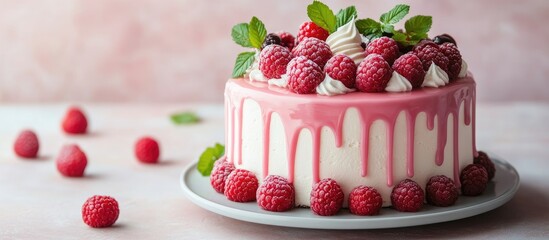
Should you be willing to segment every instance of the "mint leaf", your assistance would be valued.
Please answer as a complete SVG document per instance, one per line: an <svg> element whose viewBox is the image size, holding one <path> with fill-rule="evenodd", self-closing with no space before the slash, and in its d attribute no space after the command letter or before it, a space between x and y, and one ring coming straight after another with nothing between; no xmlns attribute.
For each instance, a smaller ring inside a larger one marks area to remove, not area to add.
<svg viewBox="0 0 549 240"><path fill-rule="evenodd" d="M224 155L225 149L224 145L222 145L216 142L215 146L206 148L206 150L200 155L199 160L197 166L198 171L204 176L210 176L212 170L215 162L216 161Z"/></svg>
<svg viewBox="0 0 549 240"><path fill-rule="evenodd" d="M426 16L418 15L408 19L405 23L405 28L406 32L411 33L423 33L427 34L430 29L432 24L432 17L430 16Z"/></svg>
<svg viewBox="0 0 549 240"><path fill-rule="evenodd" d="M242 52L237 56L233 70L232 76L233 78L237 78L242 77L248 68L252 65L255 60L255 52Z"/></svg>
<svg viewBox="0 0 549 240"><path fill-rule="evenodd" d="M232 38L234 42L243 47L252 47L252 46L250 42L248 30L249 26L247 23L241 23L234 26L233 27L231 33Z"/></svg>
<svg viewBox="0 0 549 240"><path fill-rule="evenodd" d="M342 9L337 13L336 18L337 20L336 29L348 23L357 17L357 12L355 6L351 6L344 9Z"/></svg>
<svg viewBox="0 0 549 240"><path fill-rule="evenodd" d="M387 24L395 24L407 15L409 11L409 5L400 4L398 5L397 5L392 9L388 12L381 15L380 20L382 23Z"/></svg>
<svg viewBox="0 0 549 240"><path fill-rule="evenodd" d="M389 24L385 25L383 25L383 32L388 33L393 33L394 31L394 26Z"/></svg>
<svg viewBox="0 0 549 240"><path fill-rule="evenodd" d="M393 34L392 38L397 42L401 43L407 46L408 38L407 34L404 33L399 31L394 31Z"/></svg>
<svg viewBox="0 0 549 240"><path fill-rule="evenodd" d="M337 22L336 17L331 9L326 5L320 2L315 0L313 3L307 6L307 14L312 21L317 25L326 30L330 33L332 33L336 30Z"/></svg>
<svg viewBox="0 0 549 240"><path fill-rule="evenodd" d="M263 23L258 18L254 16L251 20L248 27L249 35L249 40L252 47L259 49L261 49L261 46L267 34L266 28L265 27Z"/></svg>
<svg viewBox="0 0 549 240"><path fill-rule="evenodd" d="M180 125L185 124L191 124L196 123L200 121L200 118L193 112L184 112L180 113L172 114L170 117L173 123Z"/></svg>
<svg viewBox="0 0 549 240"><path fill-rule="evenodd" d="M355 21L355 25L360 33L365 36L370 35L375 33L379 33L381 36L381 24L378 22L370 18L366 19L362 19Z"/></svg>

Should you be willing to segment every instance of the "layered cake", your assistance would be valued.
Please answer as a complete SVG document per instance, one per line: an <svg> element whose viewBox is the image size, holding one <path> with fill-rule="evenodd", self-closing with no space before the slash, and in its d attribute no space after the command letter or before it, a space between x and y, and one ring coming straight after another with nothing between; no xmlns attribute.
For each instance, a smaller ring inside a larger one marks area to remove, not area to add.
<svg viewBox="0 0 549 240"><path fill-rule="evenodd" d="M272 211L285 211L295 206L310 207L318 215L334 215L340 207L349 207L352 213L363 215L377 214L381 206L392 206L401 211L418 211L424 201L440 206L454 204L460 191L476 195L489 178L486 168L472 163L478 154L475 145L475 81L460 53L454 39L446 34L430 38L427 34L433 21L429 16L415 16L408 19L403 30L396 30L393 25L408 13L409 6L399 5L381 16L379 22L370 18L358 19L355 7L344 8L336 14L322 3L315 1L308 6L307 13L311 20L302 24L296 38L288 32L267 33L264 24L254 16L250 22L236 25L231 33L235 42L254 51L241 53L236 61L233 77L226 83L225 94L226 149L224 159L216 164L211 177L213 187L232 201L257 201L261 208Z"/></svg>

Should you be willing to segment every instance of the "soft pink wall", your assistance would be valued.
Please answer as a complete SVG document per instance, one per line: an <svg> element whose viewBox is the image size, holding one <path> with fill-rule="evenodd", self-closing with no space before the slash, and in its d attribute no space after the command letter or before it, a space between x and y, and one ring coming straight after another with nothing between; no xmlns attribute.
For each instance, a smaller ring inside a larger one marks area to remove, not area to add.
<svg viewBox="0 0 549 240"><path fill-rule="evenodd" d="M222 101L223 82L230 76L235 56L243 49L232 43L229 32L233 24L246 21L254 14L264 21L268 30L275 31L284 29L295 33L300 23L306 20L305 7L310 1L261 1L243 0L233 1L167 0L163 1L125 0L0 0L0 102L77 101L136 101L145 102ZM411 4L411 15L422 14L435 17L431 35L447 32L454 36L478 83L478 99L482 101L539 100L549 101L549 46L549 0L514 1L433 1L418 1L402 1ZM324 1L334 9L353 4L357 6L360 17L378 17L380 13L390 9L397 1Z"/></svg>

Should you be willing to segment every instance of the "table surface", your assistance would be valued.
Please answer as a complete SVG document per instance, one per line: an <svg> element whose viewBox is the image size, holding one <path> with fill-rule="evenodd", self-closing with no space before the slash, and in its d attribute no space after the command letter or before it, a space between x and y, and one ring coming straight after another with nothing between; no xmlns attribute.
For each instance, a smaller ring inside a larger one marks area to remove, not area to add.
<svg viewBox="0 0 549 240"><path fill-rule="evenodd" d="M205 147L224 140L223 109L222 105L186 104L175 105L97 104L81 104L88 116L90 123L90 134L82 136L67 136L60 131L60 120L69 104L23 105L0 105L0 239L181 239L253 239L268 238L277 239L378 238L426 238L433 237L456 238L541 238L549 236L549 136L549 103L511 103L483 104L477 105L477 145L479 149L494 153L512 164L520 174L521 186L513 199L499 208L477 216L455 221L422 226L391 229L344 231L299 229L262 225L240 221L214 214L191 203L183 194L178 182L184 166L195 161ZM114 196L120 204L120 216L114 227L103 229L93 229L84 224L81 218L81 206L88 197L96 194ZM78 143L89 158L85 178L64 178L57 172L54 162L62 144ZM24 128L33 128L39 136L41 146L38 160L25 160L15 157L11 147L16 136ZM145 135L154 136L161 143L161 163L157 165L145 165L137 162L133 154L133 146L137 138ZM203 118L203 122L193 125L177 126L171 123L168 116L174 112L193 110Z"/></svg>

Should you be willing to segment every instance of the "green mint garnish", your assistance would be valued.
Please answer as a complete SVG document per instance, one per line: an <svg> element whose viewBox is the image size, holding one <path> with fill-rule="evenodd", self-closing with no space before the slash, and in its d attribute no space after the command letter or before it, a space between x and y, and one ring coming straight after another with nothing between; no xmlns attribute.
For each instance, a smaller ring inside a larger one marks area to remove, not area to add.
<svg viewBox="0 0 549 240"><path fill-rule="evenodd" d="M242 52L237 56L234 67L232 75L233 78L238 78L243 76L248 68L252 65L255 60L255 52Z"/></svg>
<svg viewBox="0 0 549 240"><path fill-rule="evenodd" d="M409 10L409 5L399 4L389 11L388 12L381 15L380 20L383 24L394 24L401 20L402 19L408 14Z"/></svg>
<svg viewBox="0 0 549 240"><path fill-rule="evenodd" d="M426 16L418 15L408 19L405 23L405 28L406 32L410 33L421 34L426 34L430 30L432 23L432 17L430 16Z"/></svg>
<svg viewBox="0 0 549 240"><path fill-rule="evenodd" d="M252 47L259 49L261 49L261 46L267 34L266 28L265 27L263 23L258 18L254 16L251 20L248 26L249 38L250 43Z"/></svg>
<svg viewBox="0 0 549 240"><path fill-rule="evenodd" d="M351 6L344 9L342 9L338 12L336 16L337 22L336 29L348 23L353 19L356 19L357 17L357 12L355 6Z"/></svg>
<svg viewBox="0 0 549 240"><path fill-rule="evenodd" d="M179 113L173 114L170 116L170 118L174 124L182 125L185 124L191 124L196 123L200 121L200 118L193 112L183 112Z"/></svg>
<svg viewBox="0 0 549 240"><path fill-rule="evenodd" d="M359 32L370 39L378 38L382 36L381 23L378 22L370 18L366 19L361 19L356 21L355 24Z"/></svg>
<svg viewBox="0 0 549 240"><path fill-rule="evenodd" d="M313 3L307 6L307 14L312 22L331 33L335 32L337 28L337 19L332 10L328 6L321 2L315 0Z"/></svg>
<svg viewBox="0 0 549 240"><path fill-rule="evenodd" d="M246 23L241 23L234 26L233 27L231 33L232 38L234 42L241 46L246 47L252 47L249 36L249 30L248 32L249 25Z"/></svg>
<svg viewBox="0 0 549 240"><path fill-rule="evenodd" d="M222 145L218 143L217 143L212 147L208 147L201 155L198 162L197 167L198 171L204 176L210 176L212 170L215 162L216 161L224 155L225 149L224 145Z"/></svg>

